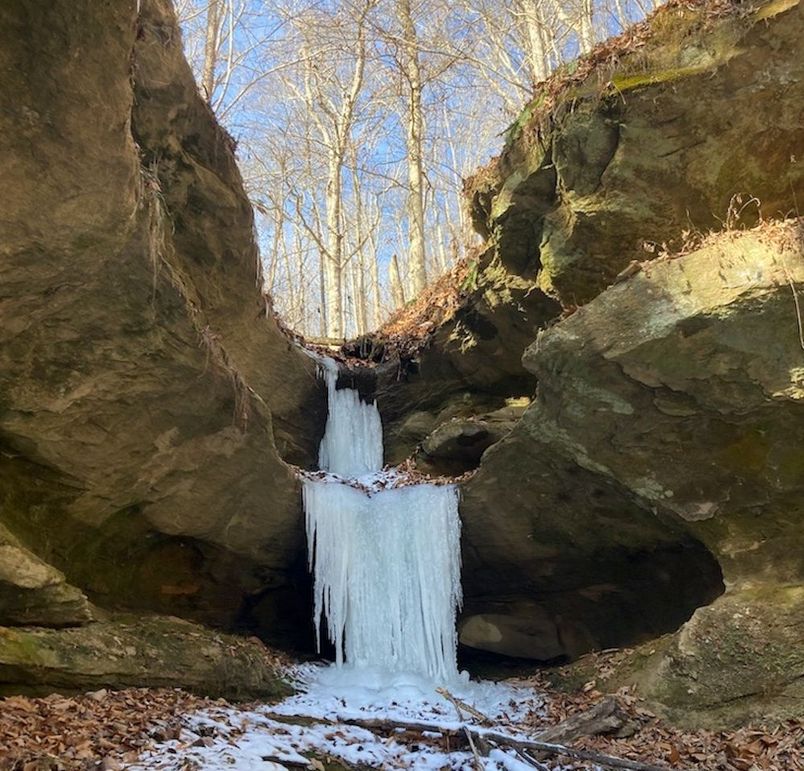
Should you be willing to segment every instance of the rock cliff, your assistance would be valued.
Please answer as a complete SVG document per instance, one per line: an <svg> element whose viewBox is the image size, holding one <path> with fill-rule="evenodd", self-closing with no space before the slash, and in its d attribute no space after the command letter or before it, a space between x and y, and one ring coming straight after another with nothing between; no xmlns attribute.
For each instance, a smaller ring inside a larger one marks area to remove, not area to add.
<svg viewBox="0 0 804 771"><path fill-rule="evenodd" d="M234 146L199 95L182 51L178 26L167 1L6 3L0 11L2 88L0 126L4 195L0 232L0 541L0 623L57 626L89 623L93 617L87 597L102 608L171 613L232 629L259 605L267 615L293 586L303 545L298 487L288 462L312 464L326 406L311 362L280 333L262 292L251 210L234 159ZM147 681L147 666L133 667Z"/></svg>
<svg viewBox="0 0 804 771"><path fill-rule="evenodd" d="M554 660L666 636L629 661L612 683L635 682L675 719L714 723L798 713L804 672L801 520L804 509L802 438L804 258L798 202L804 199L804 68L796 52L804 29L802 6L795 0L754 4L673 4L549 82L510 129L503 154L466 184L475 226L487 240L457 313L437 329L411 369L393 361L379 376L384 418L392 430L391 448L400 457L416 448L426 467L447 471L479 467L463 489L465 611L461 620L461 641L467 646L518 657ZM489 418L535 393L531 406L506 428Z"/></svg>
<svg viewBox="0 0 804 771"><path fill-rule="evenodd" d="M547 83L509 131L502 156L466 184L472 220L487 241L463 280L461 303L413 360L387 361L376 368L376 388L392 462L414 453L423 469L452 473L478 469L463 489L465 610L459 625L464 646L516 657L563 662L599 648L635 646L612 672L611 686L632 681L675 719L716 724L761 715L783 718L799 708L804 673L801 518L804 507L804 258L798 202L804 201L804 69L798 49L804 30L800 0L741 3L674 3ZM279 331L261 291L252 215L234 159L234 144L198 96L167 0L55 1L48 4L9 3L0 10L0 151L6 191L0 237L0 681L9 689L183 683L205 692L271 695L282 688L258 643L208 629L245 629L287 644L310 634L300 497L291 463L311 467L323 426L326 402L311 361Z"/></svg>

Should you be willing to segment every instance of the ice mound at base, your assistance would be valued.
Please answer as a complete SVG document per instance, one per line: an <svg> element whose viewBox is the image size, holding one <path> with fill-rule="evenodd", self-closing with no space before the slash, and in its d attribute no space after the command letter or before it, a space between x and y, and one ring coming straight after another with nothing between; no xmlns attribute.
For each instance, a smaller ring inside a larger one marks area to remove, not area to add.
<svg viewBox="0 0 804 771"><path fill-rule="evenodd" d="M393 673L373 668L333 667L311 664L294 667L289 674L299 692L272 708L276 714L297 715L330 720L347 720L364 717L380 717L391 721L431 723L445 729L456 729L462 724L454 705L436 691L431 678L410 673ZM465 672L448 685L450 695L471 706L493 721L505 723L522 720L542 710L543 698L533 688L488 681L471 681Z"/></svg>

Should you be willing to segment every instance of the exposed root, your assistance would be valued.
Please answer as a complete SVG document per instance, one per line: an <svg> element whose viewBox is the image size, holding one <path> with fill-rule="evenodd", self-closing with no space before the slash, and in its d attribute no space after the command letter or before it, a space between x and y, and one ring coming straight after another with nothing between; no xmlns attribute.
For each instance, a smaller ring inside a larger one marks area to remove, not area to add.
<svg viewBox="0 0 804 771"><path fill-rule="evenodd" d="M149 168L140 167L140 180L141 205L148 211L148 248L152 269L152 305L156 313L156 297L159 279L164 273L168 281L181 298L189 318L199 337L199 344L207 352L207 366L211 363L229 379L234 393L234 405L233 421L242 431L246 430L251 411L251 397L256 396L246 383L241 374L231 362L219 338L204 318L190 288L190 283L171 260L172 246L168 237L168 226L170 219L161 190L157 166L154 162Z"/></svg>

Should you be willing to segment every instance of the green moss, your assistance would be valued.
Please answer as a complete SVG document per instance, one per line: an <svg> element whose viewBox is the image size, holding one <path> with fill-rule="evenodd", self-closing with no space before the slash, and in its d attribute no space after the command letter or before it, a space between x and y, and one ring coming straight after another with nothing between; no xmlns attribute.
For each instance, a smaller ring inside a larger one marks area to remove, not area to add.
<svg viewBox="0 0 804 771"><path fill-rule="evenodd" d="M290 694L291 690L275 672L273 661L262 647L251 640L222 634L173 618L120 616L115 621L94 623L85 627L61 630L41 629L8 629L0 627L0 681L6 684L5 693L36 685L56 690L68 690L98 687L181 687L208 696L226 696L230 698L279 697Z"/></svg>
<svg viewBox="0 0 804 771"><path fill-rule="evenodd" d="M536 97L526 104L525 108L521 111L515 120L507 127L503 133L506 145L511 144L517 140L525 127L530 124L534 117L543 107L545 103L545 99L544 94L538 94Z"/></svg>
<svg viewBox="0 0 804 771"><path fill-rule="evenodd" d="M753 18L758 21L767 19L794 8L799 5L800 0L771 0L771 2L766 3L756 10Z"/></svg>
<svg viewBox="0 0 804 771"><path fill-rule="evenodd" d="M650 86L675 81L698 74L707 70L708 66L698 65L697 66L681 67L659 71L638 73L625 75L625 74L614 75L611 79L611 89L622 93L642 87Z"/></svg>

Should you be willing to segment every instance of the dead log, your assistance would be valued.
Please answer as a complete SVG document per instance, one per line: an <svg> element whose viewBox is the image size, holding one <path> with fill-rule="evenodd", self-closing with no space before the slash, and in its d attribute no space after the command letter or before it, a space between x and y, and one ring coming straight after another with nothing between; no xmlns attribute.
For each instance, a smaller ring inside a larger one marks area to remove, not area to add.
<svg viewBox="0 0 804 771"><path fill-rule="evenodd" d="M682 771L679 769L672 769L667 766L659 766L608 755L589 750L580 749L534 739L530 740L521 739L507 735L481 729L474 729L468 726L464 729L475 737L480 737L500 747L508 747L515 750L534 751L581 760L587 760L608 768L623 769L630 771Z"/></svg>
<svg viewBox="0 0 804 771"><path fill-rule="evenodd" d="M567 744L581 737L613 733L622 730L629 722L628 716L622 709L615 698L607 697L589 709L567 718L558 724L538 733L535 738L540 741L561 744Z"/></svg>
<svg viewBox="0 0 804 771"><path fill-rule="evenodd" d="M376 718L354 718L338 715L335 719L315 718L314 722L329 724L348 724L383 733L392 736L400 730L435 733L457 738L463 737L471 748L483 755L488 755L490 744L513 749L525 753L543 753L549 756L555 755L594 762L603 767L633 771L684 771L681 769L655 765L608 755L589 750L580 749L536 739L523 739L477 727L464 724L458 727L449 728L430 723ZM266 717L282 722L291 723L298 719L296 716L278 715L271 713L264 713ZM539 768L539 761L531 757L534 767Z"/></svg>
<svg viewBox="0 0 804 771"><path fill-rule="evenodd" d="M413 721L404 721L380 718L357 718L338 715L334 718L314 717L278 714L270 712L263 712L262 714L269 719L286 723L307 725L313 723L331 725L346 724L391 735L400 730L419 732L439 733L443 735L460 736L464 730L463 725L452 728L444 728L436 724Z"/></svg>

